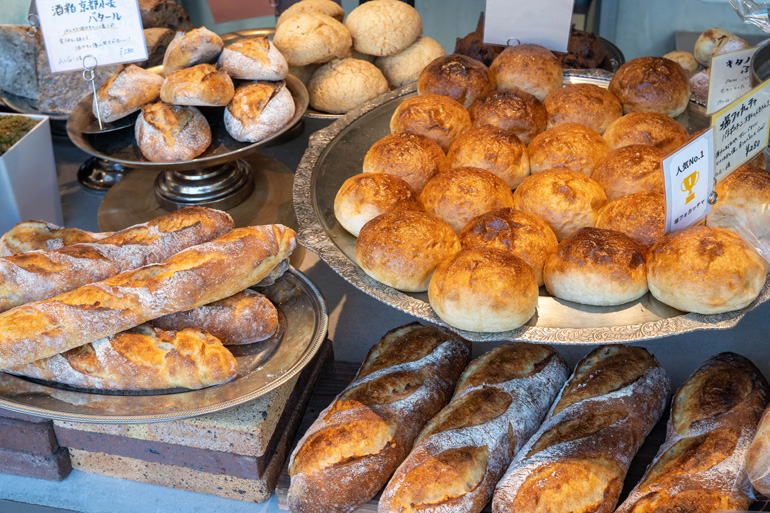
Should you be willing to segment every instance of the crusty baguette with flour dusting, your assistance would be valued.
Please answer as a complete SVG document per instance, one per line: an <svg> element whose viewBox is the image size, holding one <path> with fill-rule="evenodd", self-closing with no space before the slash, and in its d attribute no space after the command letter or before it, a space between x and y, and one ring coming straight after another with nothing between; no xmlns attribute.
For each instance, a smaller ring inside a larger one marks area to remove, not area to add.
<svg viewBox="0 0 770 513"><path fill-rule="evenodd" d="M29 220L17 224L0 238L0 258L26 252L53 250L79 243L88 243L97 241L113 235L113 232L105 232L95 233L73 228L66 228L50 223L42 221Z"/></svg>

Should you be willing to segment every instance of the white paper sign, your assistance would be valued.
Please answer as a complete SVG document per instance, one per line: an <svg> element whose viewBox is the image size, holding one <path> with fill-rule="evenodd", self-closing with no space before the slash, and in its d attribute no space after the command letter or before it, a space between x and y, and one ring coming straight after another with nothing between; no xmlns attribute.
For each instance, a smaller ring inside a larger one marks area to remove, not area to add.
<svg viewBox="0 0 770 513"><path fill-rule="evenodd" d="M758 48L750 48L726 54L713 57L710 74L708 99L707 104L707 115L710 115L726 107L752 89L750 61Z"/></svg>
<svg viewBox="0 0 770 513"><path fill-rule="evenodd" d="M98 66L143 61L148 57L137 0L36 0L39 18L52 73L84 69L82 59L88 55L94 56Z"/></svg>
<svg viewBox="0 0 770 513"><path fill-rule="evenodd" d="M714 127L715 169L716 180L720 182L736 169L762 151L768 145L768 132L770 117L770 80L768 80L713 116L710 124Z"/></svg>
<svg viewBox="0 0 770 513"><path fill-rule="evenodd" d="M573 7L573 0L486 0L484 35L484 42L489 44L510 45L521 43L531 43L543 46L553 51L566 52L570 33Z"/></svg>
<svg viewBox="0 0 770 513"><path fill-rule="evenodd" d="M707 215L711 208L708 199L714 187L713 175L714 171L713 151L714 145L714 129L706 132L669 156L662 160L666 195L666 233L681 229L692 225Z"/></svg>

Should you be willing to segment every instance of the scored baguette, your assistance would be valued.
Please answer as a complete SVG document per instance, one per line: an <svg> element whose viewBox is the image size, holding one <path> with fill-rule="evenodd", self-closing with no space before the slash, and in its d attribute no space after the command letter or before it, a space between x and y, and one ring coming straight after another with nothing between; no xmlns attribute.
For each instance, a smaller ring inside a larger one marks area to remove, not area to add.
<svg viewBox="0 0 770 513"><path fill-rule="evenodd" d="M90 283L106 279L119 273L161 261L186 248L209 241L230 231L233 226L232 218L224 212L203 207L186 207L143 224L135 225L96 242L75 244L53 251L31 252L0 258L0 312L23 304L46 299Z"/></svg>
<svg viewBox="0 0 770 513"><path fill-rule="evenodd" d="M290 486L288 492L289 510L296 513L333 513L352 512L375 496L408 453L414 439L426 422L442 408L449 399L457 379L467 364L470 356L470 343L448 330L413 323L390 331L370 350L355 379L319 416L299 442L289 461Z"/></svg>
<svg viewBox="0 0 770 513"><path fill-rule="evenodd" d="M750 503L744 459L761 415L770 395L770 386L755 365L745 358L734 353L721 353L707 360L684 384L677 392L672 401L671 415L667 427L666 439L643 477L618 509L617 513L696 513L720 510L747 510Z"/></svg>
<svg viewBox="0 0 770 513"><path fill-rule="evenodd" d="M230 296L259 282L282 260L290 255L297 243L294 231L282 225L267 225L236 229L210 242L189 248L158 264L151 264L37 303L30 303L0 314L0 370L51 356L136 326L162 316L198 307Z"/></svg>
<svg viewBox="0 0 770 513"><path fill-rule="evenodd" d="M200 330L186 329L177 332L158 329L144 325L93 342L50 357L6 370L11 374L52 381L82 388L130 390L148 390L174 388L178 387L196 389L227 382L237 375L237 361L216 337Z"/></svg>
<svg viewBox="0 0 770 513"><path fill-rule="evenodd" d="M626 346L601 346L590 353L578 363L575 371L561 392L544 423L518 454L495 491L492 507L494 513L530 513L546 511L550 513L611 513L618 500L631 460L663 412L669 392L669 382L665 372L654 357L643 348Z"/></svg>
<svg viewBox="0 0 770 513"><path fill-rule="evenodd" d="M539 426L568 376L567 364L550 346L522 343L501 345L472 362L460 378L453 400L431 420L419 436L411 453L397 470L381 496L378 513L452 512L461 513L479 513L492 497L495 486L507 469L513 457Z"/></svg>
<svg viewBox="0 0 770 513"><path fill-rule="evenodd" d="M17 224L0 238L0 257L10 256L16 254L44 250L54 250L74 244L94 242L114 234L111 232L94 233L74 228L64 228L51 223L41 221L29 220Z"/></svg>

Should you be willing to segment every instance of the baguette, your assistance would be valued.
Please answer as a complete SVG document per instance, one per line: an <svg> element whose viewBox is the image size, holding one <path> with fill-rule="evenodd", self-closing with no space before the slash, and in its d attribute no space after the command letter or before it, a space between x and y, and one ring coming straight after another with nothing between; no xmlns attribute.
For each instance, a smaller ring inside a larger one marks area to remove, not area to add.
<svg viewBox="0 0 770 513"><path fill-rule="evenodd" d="M721 353L707 360L685 383L674 396L665 441L643 477L618 509L617 513L696 513L720 510L747 510L751 501L745 489L748 484L743 462L770 392L768 382L750 361L735 353Z"/></svg>
<svg viewBox="0 0 770 513"><path fill-rule="evenodd" d="M514 512L519 513L539 512L564 513L612 512L618 500L631 460L663 412L669 392L668 378L656 359L643 348L624 346L600 346L579 362L574 373L562 390L545 422L516 457L495 491L492 507L494 513Z"/></svg>
<svg viewBox="0 0 770 513"><path fill-rule="evenodd" d="M418 438L412 451L396 472L382 494L378 509L379 513L404 513L427 512L478 513L490 501L495 486L507 469L513 457L539 426L568 376L567 365L557 352L545 345L514 343L500 346L471 363L461 377L452 401L430 421Z"/></svg>
<svg viewBox="0 0 770 513"><path fill-rule="evenodd" d="M749 448L745 462L746 464L747 473L754 488L767 497L770 497L770 407L764 413L758 427L757 432Z"/></svg>
<svg viewBox="0 0 770 513"><path fill-rule="evenodd" d="M91 243L113 235L113 232L94 233L74 228L64 228L48 222L29 220L17 224L0 238L0 258L26 252L35 251L55 250L67 246L79 243Z"/></svg>
<svg viewBox="0 0 770 513"><path fill-rule="evenodd" d="M469 360L470 343L446 330L413 323L390 331L370 350L354 381L322 412L299 442L289 461L290 486L288 492L289 510L296 513L332 513L351 512L372 498L382 487L410 450L413 441L425 423L448 402L457 379Z"/></svg>
<svg viewBox="0 0 770 513"><path fill-rule="evenodd" d="M83 388L130 390L149 390L175 388L197 389L226 382L234 378L237 372L237 363L234 357L216 337L198 330L187 329L177 332L160 330L145 325L107 337L54 356L12 368L7 371L12 374L46 380Z"/></svg>
<svg viewBox="0 0 770 513"><path fill-rule="evenodd" d="M228 297L260 281L282 260L290 255L296 244L295 232L281 224L236 229L210 242L189 248L158 264L148 265L40 302L25 305L0 314L0 370L51 356L136 326L162 316L194 308Z"/></svg>
<svg viewBox="0 0 770 513"><path fill-rule="evenodd" d="M147 223L135 225L96 242L76 244L53 251L26 253L0 258L0 312L27 303L47 299L90 283L106 279L119 273L161 261L184 249L213 239L231 230L233 226L232 218L224 212L202 207L188 207L157 218Z"/></svg>

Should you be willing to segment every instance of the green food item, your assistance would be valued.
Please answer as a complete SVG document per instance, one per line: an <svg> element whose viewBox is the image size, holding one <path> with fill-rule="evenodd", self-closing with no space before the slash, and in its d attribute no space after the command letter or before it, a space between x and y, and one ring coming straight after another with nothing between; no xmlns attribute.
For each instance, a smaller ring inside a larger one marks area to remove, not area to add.
<svg viewBox="0 0 770 513"><path fill-rule="evenodd" d="M24 116L14 116L0 116L0 155L2 155L7 151L27 133L40 122L37 120L31 119Z"/></svg>

